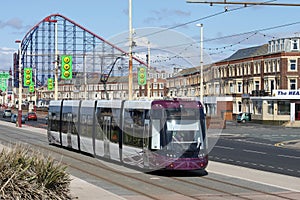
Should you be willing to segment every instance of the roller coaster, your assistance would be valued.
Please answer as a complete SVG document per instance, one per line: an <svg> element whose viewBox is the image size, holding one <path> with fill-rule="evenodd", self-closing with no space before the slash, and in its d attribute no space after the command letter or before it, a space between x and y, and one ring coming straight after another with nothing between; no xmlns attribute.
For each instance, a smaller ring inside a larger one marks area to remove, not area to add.
<svg viewBox="0 0 300 200"><path fill-rule="evenodd" d="M93 73L104 74L110 71L110 65L120 56L125 57L116 64L119 66L114 69L111 74L113 76L125 76L128 72L129 60L128 53L89 30L78 24L74 21L60 14L53 14L44 18L29 30L21 41L21 54L22 72L24 68L32 68L33 74L33 80L36 87L38 87L46 85L48 78L53 78L55 75L55 62L60 63L60 55L71 55L73 58L73 79L70 83L81 78L83 72L88 76ZM14 53L14 87L18 88L19 76L19 53ZM133 56L132 59L133 65L146 65L143 61Z"/></svg>

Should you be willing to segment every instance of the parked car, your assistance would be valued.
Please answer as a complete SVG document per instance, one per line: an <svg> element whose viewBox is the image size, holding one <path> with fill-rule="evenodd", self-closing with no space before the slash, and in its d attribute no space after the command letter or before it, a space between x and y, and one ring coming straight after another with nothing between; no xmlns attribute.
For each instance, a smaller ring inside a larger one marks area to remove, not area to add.
<svg viewBox="0 0 300 200"><path fill-rule="evenodd" d="M3 118L10 117L12 116L12 114L11 110L7 109L6 108L3 112Z"/></svg>
<svg viewBox="0 0 300 200"><path fill-rule="evenodd" d="M35 112L29 112L28 114L27 112L26 119L27 121L32 120L37 121L37 116Z"/></svg>
<svg viewBox="0 0 300 200"><path fill-rule="evenodd" d="M16 114L12 114L11 118L11 122L16 123L16 122L18 119L18 115ZM25 117L26 116L22 115L22 124L26 123L25 122Z"/></svg>
<svg viewBox="0 0 300 200"><path fill-rule="evenodd" d="M237 122L240 122L245 123L247 121L251 121L251 113L239 113L237 117Z"/></svg>

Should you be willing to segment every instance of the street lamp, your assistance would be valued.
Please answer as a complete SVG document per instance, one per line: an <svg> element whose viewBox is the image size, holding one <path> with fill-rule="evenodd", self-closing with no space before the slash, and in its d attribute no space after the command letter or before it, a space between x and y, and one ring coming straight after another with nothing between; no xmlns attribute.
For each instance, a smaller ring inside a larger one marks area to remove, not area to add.
<svg viewBox="0 0 300 200"><path fill-rule="evenodd" d="M18 118L17 122L19 127L22 127L22 81L23 83L22 76L22 62L21 64L22 58L21 60L22 54L22 48L21 44L22 44L21 40L17 40L14 42L19 44L18 51L19 68L19 92L18 97L19 95L18 104Z"/></svg>
<svg viewBox="0 0 300 200"><path fill-rule="evenodd" d="M197 24L196 26L200 27L200 92L199 90L200 94L200 101L203 105L204 104L203 99L203 88L204 90L203 85L203 24Z"/></svg>
<svg viewBox="0 0 300 200"><path fill-rule="evenodd" d="M49 22L51 22L55 23L55 81L54 85L55 87L54 96L55 100L58 100L58 41L57 36L58 38L57 29L57 20L49 20Z"/></svg>
<svg viewBox="0 0 300 200"><path fill-rule="evenodd" d="M132 100L132 95L133 85L132 87L133 82L132 65L133 65L132 60L132 41L133 43L132 34L132 0L129 0L129 32L129 68L128 85L128 100Z"/></svg>
<svg viewBox="0 0 300 200"><path fill-rule="evenodd" d="M46 22L50 22L55 24L55 70L54 74L55 72L54 89L54 99L57 100L58 100L58 41L57 26L57 22L59 21L55 20L51 20L48 16L44 21Z"/></svg>

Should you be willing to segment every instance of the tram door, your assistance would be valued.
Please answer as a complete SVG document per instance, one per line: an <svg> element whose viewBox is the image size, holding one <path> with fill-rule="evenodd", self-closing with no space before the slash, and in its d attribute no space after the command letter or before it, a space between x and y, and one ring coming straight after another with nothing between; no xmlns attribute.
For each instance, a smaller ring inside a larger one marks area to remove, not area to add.
<svg viewBox="0 0 300 200"><path fill-rule="evenodd" d="M104 157L110 158L110 145L111 129L111 116L104 116L103 119L103 128L102 128L104 135L103 134L104 146Z"/></svg>

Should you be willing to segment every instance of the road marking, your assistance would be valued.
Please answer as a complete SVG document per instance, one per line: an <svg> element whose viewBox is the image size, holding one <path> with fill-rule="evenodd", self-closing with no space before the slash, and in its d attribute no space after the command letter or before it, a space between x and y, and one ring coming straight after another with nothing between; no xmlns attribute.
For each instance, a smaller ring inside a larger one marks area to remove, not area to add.
<svg viewBox="0 0 300 200"><path fill-rule="evenodd" d="M215 147L224 149L233 150L235 149L230 147L220 146L216 145Z"/></svg>
<svg viewBox="0 0 300 200"><path fill-rule="evenodd" d="M293 156L285 155L276 155L280 157L291 158L296 159L300 159L300 157Z"/></svg>
<svg viewBox="0 0 300 200"><path fill-rule="evenodd" d="M255 151L251 150L243 149L243 151L251 153L264 154L265 155L267 153L263 152Z"/></svg>
<svg viewBox="0 0 300 200"><path fill-rule="evenodd" d="M149 179L154 180L159 180L161 178L156 177L152 177Z"/></svg>
<svg viewBox="0 0 300 200"><path fill-rule="evenodd" d="M274 146L271 144L258 142L246 140L238 140L236 141L241 141L247 143L256 144L270 146Z"/></svg>

